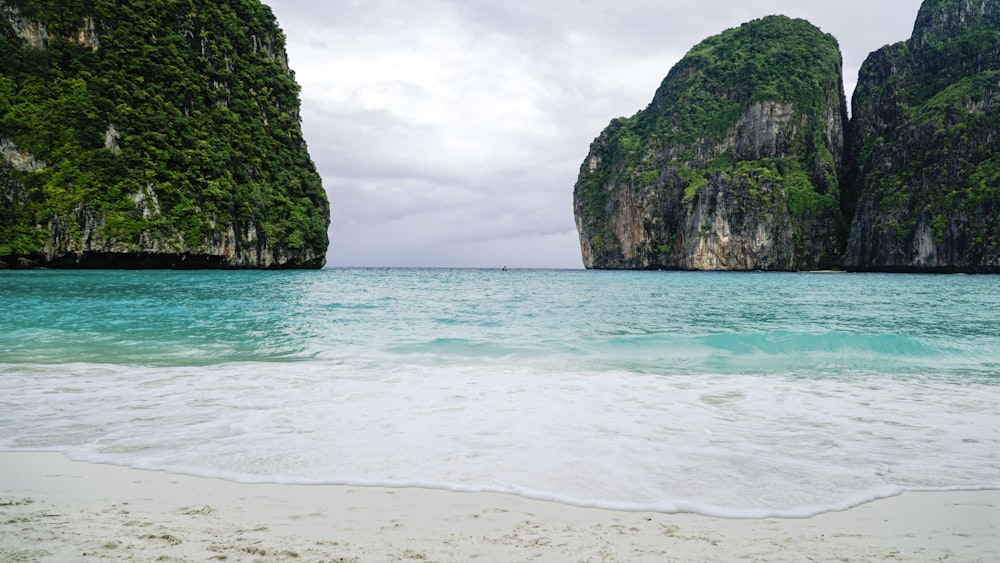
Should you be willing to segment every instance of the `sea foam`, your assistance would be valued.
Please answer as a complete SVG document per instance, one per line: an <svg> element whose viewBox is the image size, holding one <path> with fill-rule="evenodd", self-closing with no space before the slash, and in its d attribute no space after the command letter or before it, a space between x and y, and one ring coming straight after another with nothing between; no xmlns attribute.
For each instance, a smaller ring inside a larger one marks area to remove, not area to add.
<svg viewBox="0 0 1000 563"><path fill-rule="evenodd" d="M449 367L402 366L390 372L363 373L325 363L225 364L210 369L107 366L86 364L51 366L1 366L8 384L1 448L59 450L77 459L251 482L415 486L467 491L495 491L601 508L691 512L730 517L807 516L894 494L908 488L932 489L1000 486L1000 436L995 429L1000 393L997 387L868 379L865 383L737 375L669 376L623 372L557 372L477 366Z"/></svg>

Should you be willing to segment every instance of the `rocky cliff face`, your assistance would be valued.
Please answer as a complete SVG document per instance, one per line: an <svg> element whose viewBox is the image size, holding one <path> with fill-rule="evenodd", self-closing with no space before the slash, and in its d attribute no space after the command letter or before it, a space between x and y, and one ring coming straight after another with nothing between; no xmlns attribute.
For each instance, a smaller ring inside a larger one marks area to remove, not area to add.
<svg viewBox="0 0 1000 563"><path fill-rule="evenodd" d="M846 256L847 267L862 270L999 272L1000 264L1000 153L996 148L1000 138L1000 2L993 0L926 0L921 7L910 39L872 53L863 65L853 101L853 118L850 135L850 201L858 201Z"/></svg>
<svg viewBox="0 0 1000 563"><path fill-rule="evenodd" d="M283 36L270 10L257 0L215 2L75 3L40 0L0 0L0 267L243 268L319 268L325 263L330 207L300 130L298 89L285 57Z"/></svg>
<svg viewBox="0 0 1000 563"><path fill-rule="evenodd" d="M839 48L835 40L805 21L774 16L751 22L696 45L670 72L647 108L629 119L617 119L594 141L576 182L574 207L586 268L736 270L793 270L825 268L838 260L845 229L840 209L840 189L838 179L846 118Z"/></svg>

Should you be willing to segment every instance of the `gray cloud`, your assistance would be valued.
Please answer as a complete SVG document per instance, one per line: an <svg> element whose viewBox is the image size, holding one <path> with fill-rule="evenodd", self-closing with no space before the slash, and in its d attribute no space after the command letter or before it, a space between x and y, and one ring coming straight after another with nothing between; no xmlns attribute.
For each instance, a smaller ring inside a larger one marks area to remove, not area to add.
<svg viewBox="0 0 1000 563"><path fill-rule="evenodd" d="M614 3L589 0L504 0L476 3L459 0L268 0L287 36L290 61L303 92L303 130L332 201L333 219L330 265L348 266L582 267L572 213L572 188L589 144L614 117L630 115L646 106L669 69L698 41L754 18L776 13L805 18L838 38L845 58L845 81L849 96L861 63L870 51L908 37L921 0L846 0L839 3L772 0L751 3L732 0L705 0L695 3L666 0L628 0Z"/></svg>

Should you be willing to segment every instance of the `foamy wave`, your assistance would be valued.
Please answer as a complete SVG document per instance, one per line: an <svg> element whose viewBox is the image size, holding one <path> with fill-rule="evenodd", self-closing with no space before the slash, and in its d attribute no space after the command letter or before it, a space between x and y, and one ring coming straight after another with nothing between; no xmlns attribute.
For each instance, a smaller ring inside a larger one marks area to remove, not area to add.
<svg viewBox="0 0 1000 563"><path fill-rule="evenodd" d="M228 364L206 368L144 368L83 364L56 366L0 365L7 387L1 403L0 450L33 449L63 451L75 459L248 482L408 487L497 492L596 508L696 513L724 517L802 517L843 509L905 490L1000 488L996 467L1000 465L1000 387L866 377L862 385L846 380L804 380L791 376L669 376L629 373L532 370L491 366L403 366L390 370L365 370L322 362Z"/></svg>

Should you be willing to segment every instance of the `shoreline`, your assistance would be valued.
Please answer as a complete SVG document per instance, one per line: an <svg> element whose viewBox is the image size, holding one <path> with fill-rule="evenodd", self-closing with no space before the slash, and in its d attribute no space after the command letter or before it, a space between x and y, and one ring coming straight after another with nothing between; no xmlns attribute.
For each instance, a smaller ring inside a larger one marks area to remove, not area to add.
<svg viewBox="0 0 1000 563"><path fill-rule="evenodd" d="M221 480L73 461L58 453L0 452L0 561L157 561L470 561L663 561L749 560L774 561L836 560L863 561L952 559L962 561L1000 561L1000 491L912 492L805 519L723 519L683 513L621 512L559 504L496 493L465 493L413 488L396 489L324 485L244 484Z"/></svg>

